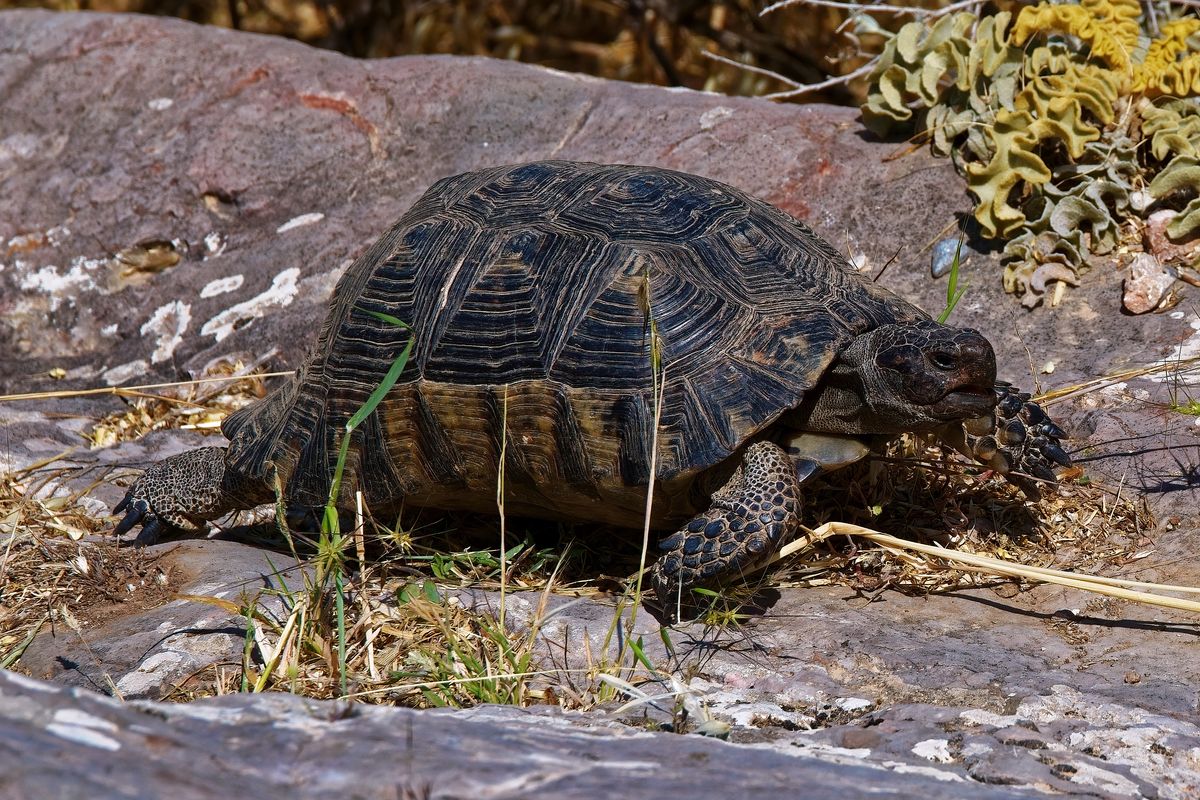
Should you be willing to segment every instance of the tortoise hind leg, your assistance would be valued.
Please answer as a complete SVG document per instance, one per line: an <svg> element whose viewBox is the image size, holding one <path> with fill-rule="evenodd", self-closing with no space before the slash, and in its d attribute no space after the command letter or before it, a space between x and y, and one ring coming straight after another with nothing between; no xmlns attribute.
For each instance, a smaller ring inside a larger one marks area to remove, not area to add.
<svg viewBox="0 0 1200 800"><path fill-rule="evenodd" d="M176 455L154 464L142 474L115 508L113 513L125 513L114 531L118 538L139 523L143 526L135 541L137 545L154 544L164 531L175 530L190 533L201 533L207 528L207 522L237 509L250 507L255 504L244 501L247 493L240 491L240 480L226 470L224 448L206 447Z"/></svg>
<svg viewBox="0 0 1200 800"><path fill-rule="evenodd" d="M764 565L779 546L799 528L800 480L816 471L816 464L798 466L780 446L770 442L758 442L746 449L742 464L724 486L713 495L710 508L690 521L685 527L663 540L658 547L666 553L651 567L651 581L659 600L669 605L682 593L686 602L690 588L711 586L725 580L749 573Z"/></svg>

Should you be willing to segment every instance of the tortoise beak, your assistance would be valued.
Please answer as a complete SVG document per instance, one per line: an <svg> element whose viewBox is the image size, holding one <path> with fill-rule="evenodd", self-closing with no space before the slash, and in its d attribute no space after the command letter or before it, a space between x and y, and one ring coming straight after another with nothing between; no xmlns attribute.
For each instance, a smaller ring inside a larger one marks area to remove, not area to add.
<svg viewBox="0 0 1200 800"><path fill-rule="evenodd" d="M935 414L946 419L962 419L989 415L996 405L997 399L992 383L986 386L974 385L956 387L930 406L930 410Z"/></svg>

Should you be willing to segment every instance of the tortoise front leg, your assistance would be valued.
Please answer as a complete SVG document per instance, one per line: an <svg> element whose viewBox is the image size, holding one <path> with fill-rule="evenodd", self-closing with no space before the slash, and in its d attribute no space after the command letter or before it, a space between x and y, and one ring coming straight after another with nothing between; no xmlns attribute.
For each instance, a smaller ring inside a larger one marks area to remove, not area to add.
<svg viewBox="0 0 1200 800"><path fill-rule="evenodd" d="M1053 422L1040 405L1032 401L1028 393L1020 392L1007 383L998 382L995 388L998 398L998 403L991 417L984 417L967 422L958 436L957 446L966 454L1003 475L1029 497L1036 498L1040 494L1038 481L1055 482L1055 466L1070 466L1072 462L1060 443L1066 434Z"/></svg>
<svg viewBox="0 0 1200 800"><path fill-rule="evenodd" d="M248 507L236 489L237 479L227 473L224 448L206 447L176 455L154 464L142 474L115 508L114 513L126 512L114 531L118 538L139 523L143 526L134 543L143 546L155 543L165 530L175 530L190 533L200 533L206 530L208 521L218 518L236 509Z"/></svg>
<svg viewBox="0 0 1200 800"><path fill-rule="evenodd" d="M655 593L664 604L672 605L682 592L685 603L689 600L687 593L694 587L709 587L725 580L747 574L764 565L770 557L800 527L800 482L818 470L815 462L796 462L779 446L770 442L758 442L746 449L742 464L724 486L712 495L710 508L660 543L659 548L667 552L652 566L650 577Z"/></svg>

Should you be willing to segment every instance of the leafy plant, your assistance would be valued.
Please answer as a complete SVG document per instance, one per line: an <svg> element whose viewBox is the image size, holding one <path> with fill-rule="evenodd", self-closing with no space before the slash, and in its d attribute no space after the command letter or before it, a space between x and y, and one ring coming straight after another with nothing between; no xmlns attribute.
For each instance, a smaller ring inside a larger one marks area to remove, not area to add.
<svg viewBox="0 0 1200 800"><path fill-rule="evenodd" d="M1122 225L1154 204L1166 204L1182 194L1189 201L1167 230L1174 239L1189 236L1200 228L1200 111L1193 98L1200 93L1200 55L1191 37L1200 32L1200 18L1169 18L1171 7L1143 16L1138 0L1081 0L1077 3L1041 3L1023 8L1016 16L1006 11L980 17L966 11L905 25L889 39L874 70L870 95L862 110L867 125L883 135L903 126L927 137L935 154L952 157L976 200L975 217L985 237L1005 239L1005 289L1021 296L1026 306L1039 304L1053 281L1076 285L1090 255L1111 253L1122 240Z"/></svg>

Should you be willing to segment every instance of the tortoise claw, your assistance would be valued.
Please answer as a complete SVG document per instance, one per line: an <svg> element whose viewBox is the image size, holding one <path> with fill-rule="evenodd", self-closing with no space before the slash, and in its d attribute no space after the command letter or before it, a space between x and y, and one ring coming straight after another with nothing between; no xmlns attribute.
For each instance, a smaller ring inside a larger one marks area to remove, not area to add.
<svg viewBox="0 0 1200 800"><path fill-rule="evenodd" d="M125 511L124 516L117 525L114 532L115 536L119 538L140 522L150 513L150 521L157 522L157 518L151 513L149 503L143 499L134 499L132 489L114 509L114 513Z"/></svg>
<svg viewBox="0 0 1200 800"><path fill-rule="evenodd" d="M1065 438L1065 433L1027 393L1018 391L1009 384L998 382L995 387L997 403L991 418L991 431L984 432L989 418L969 421L965 426L970 450L977 460L1004 475L1028 496L1037 497L1039 481L1052 483L1056 480L1054 466L1071 466L1071 459L1061 445L1060 439Z"/></svg>
<svg viewBox="0 0 1200 800"><path fill-rule="evenodd" d="M154 464L139 477L114 509L115 514L125 513L114 530L118 538L140 524L142 528L134 540L136 546L155 544L164 532L202 533L210 520L217 519L232 510L253 506L260 496L252 491L246 498L236 491L241 485L236 479L227 484L223 448L208 447L181 453Z"/></svg>
<svg viewBox="0 0 1200 800"><path fill-rule="evenodd" d="M161 521L156 517L152 516L143 526L141 530L136 537L133 543L135 547L146 547L157 543L161 534L165 531L165 527Z"/></svg>
<svg viewBox="0 0 1200 800"><path fill-rule="evenodd" d="M1067 438L1066 433L1057 425L1051 421L1048 421L1042 425L1042 432L1047 436L1056 439L1062 439ZM1069 464L1064 464L1064 466L1069 466Z"/></svg>
<svg viewBox="0 0 1200 800"><path fill-rule="evenodd" d="M155 513L147 500L135 497L132 489L114 509L114 513L119 513L124 510L125 514L114 529L114 535L119 539L138 524L143 525L131 544L138 547L145 547L156 543L167 528Z"/></svg>
<svg viewBox="0 0 1200 800"><path fill-rule="evenodd" d="M1042 453L1059 465L1065 467L1071 466L1073 462L1068 454L1055 442L1048 442L1040 447Z"/></svg>

